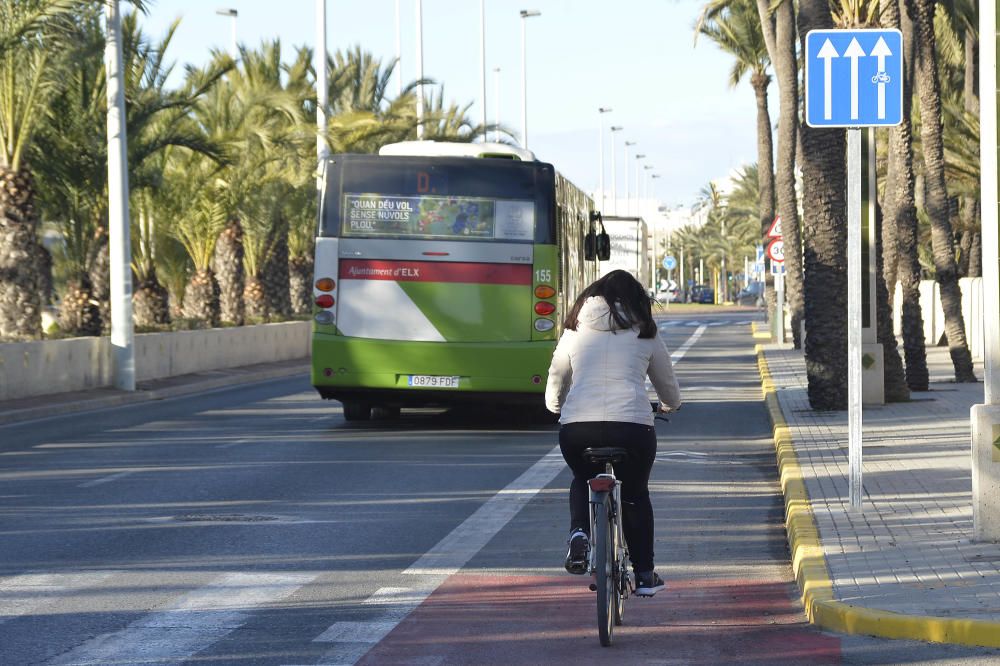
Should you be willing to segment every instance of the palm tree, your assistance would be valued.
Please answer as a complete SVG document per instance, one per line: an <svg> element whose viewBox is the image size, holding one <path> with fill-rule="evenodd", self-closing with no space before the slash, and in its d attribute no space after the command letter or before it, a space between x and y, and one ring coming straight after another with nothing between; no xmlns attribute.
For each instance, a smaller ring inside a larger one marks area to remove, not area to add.
<svg viewBox="0 0 1000 666"><path fill-rule="evenodd" d="M929 385L919 288L921 275L917 238L918 221L915 203L915 179L913 161L911 115L913 70L912 39L907 39L905 35L912 34L912 22L901 14L899 0L889 0L882 4L881 18L884 27L901 29L904 34L903 45L910 50L904 54L902 122L889 130L882 241L888 297L892 296L897 276L901 287L901 317L906 383L911 391L926 391Z"/></svg>
<svg viewBox="0 0 1000 666"><path fill-rule="evenodd" d="M749 73L757 104L757 179L759 196L758 215L761 237L765 234L774 217L774 200L773 147L767 90L771 79L767 72L770 62L760 20L754 0L725 0L725 5L717 1L706 6L697 25L697 31L713 40L721 49L734 57L735 61L728 80L733 88Z"/></svg>
<svg viewBox="0 0 1000 666"><path fill-rule="evenodd" d="M802 234L804 255L804 314L807 333L804 347L808 380L808 398L812 407L818 409L845 409L847 404L847 372L846 277L843 268L846 264L846 162L846 144L843 130L813 128L805 126L801 127L803 209L808 212ZM798 31L803 38L811 29L827 29L833 27L830 4L825 0L799 0Z"/></svg>
<svg viewBox="0 0 1000 666"><path fill-rule="evenodd" d="M21 339L38 338L41 333L41 290L46 282L38 273L39 259L43 256L36 235L38 220L36 210L34 181L25 159L51 99L57 93L61 75L61 62L58 56L62 51L64 31L71 25L70 16L82 3L65 0L19 0L0 3L0 238L4 239L0 245L0 338Z"/></svg>
<svg viewBox="0 0 1000 666"><path fill-rule="evenodd" d="M964 320L961 308L961 290L959 286L945 172L941 102L941 89L937 66L934 24L935 0L907 0L907 5L914 20L917 50L917 75L921 122L921 137L925 182L925 208L931 221L933 254L936 277L939 286L949 348L955 371L955 380L959 382L976 382L969 348L966 340Z"/></svg>

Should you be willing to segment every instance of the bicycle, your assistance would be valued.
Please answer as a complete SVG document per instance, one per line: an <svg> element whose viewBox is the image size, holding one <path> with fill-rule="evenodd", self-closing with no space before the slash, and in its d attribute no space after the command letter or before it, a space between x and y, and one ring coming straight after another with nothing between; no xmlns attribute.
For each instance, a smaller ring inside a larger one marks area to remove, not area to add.
<svg viewBox="0 0 1000 666"><path fill-rule="evenodd" d="M588 556L588 572L595 577L590 589L597 592L597 610L599 637L602 646L607 647L613 643L614 627L623 625L625 600L636 590L628 573L629 553L621 521L621 484L615 476L613 466L629 457L627 449L616 447L595 447L585 449L582 454L584 459L595 464L605 463L605 472L587 481L590 491L590 532L592 536L591 547ZM651 403L654 412L659 412L659 403ZM657 419L668 420L663 416L656 416Z"/></svg>

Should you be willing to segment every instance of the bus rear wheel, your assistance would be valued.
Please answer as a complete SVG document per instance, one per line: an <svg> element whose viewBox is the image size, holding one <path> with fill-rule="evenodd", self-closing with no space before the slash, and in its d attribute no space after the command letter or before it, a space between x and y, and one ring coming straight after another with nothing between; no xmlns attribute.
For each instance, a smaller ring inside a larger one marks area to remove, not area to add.
<svg viewBox="0 0 1000 666"><path fill-rule="evenodd" d="M372 408L369 404L353 401L345 401L343 404L343 412L345 420L350 421L367 421L371 419L372 413Z"/></svg>

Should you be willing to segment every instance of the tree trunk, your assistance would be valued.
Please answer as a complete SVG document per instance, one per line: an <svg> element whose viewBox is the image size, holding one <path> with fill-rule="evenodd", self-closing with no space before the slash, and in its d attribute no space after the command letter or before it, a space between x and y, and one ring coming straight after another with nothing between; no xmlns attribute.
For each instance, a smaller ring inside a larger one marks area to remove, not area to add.
<svg viewBox="0 0 1000 666"><path fill-rule="evenodd" d="M156 275L155 267L151 267L145 279L139 282L133 296L133 313L136 326L151 327L162 327L170 324L169 298L167 290L164 286L160 284Z"/></svg>
<svg viewBox="0 0 1000 666"><path fill-rule="evenodd" d="M246 311L246 316L249 323L259 323L268 321L271 315L271 311L266 290L261 279L254 275L248 275L246 279L244 293L244 300Z"/></svg>
<svg viewBox="0 0 1000 666"><path fill-rule="evenodd" d="M953 232L949 217L950 209L944 174L943 135L941 113L941 97L937 66L934 25L935 0L908 0L914 20L918 53L917 64L918 87L921 116L921 133L926 184L925 207L930 220L933 257L937 281L939 285L950 352L955 371L955 380L959 382L976 382L970 352L967 344L961 304L962 300L955 260Z"/></svg>
<svg viewBox="0 0 1000 666"><path fill-rule="evenodd" d="M289 261L290 285L290 298L293 314L307 314L312 311L313 299L312 279L313 275L313 258L309 255L292 257Z"/></svg>
<svg viewBox="0 0 1000 666"><path fill-rule="evenodd" d="M795 168L799 129L798 114L798 65L796 57L796 37L795 14L793 3L784 1L775 11L776 31L776 51L773 58L779 89L780 107L776 175L776 192L778 213L782 222L786 274L785 295L788 304L794 347L801 350L801 323L804 315L802 249L802 237L795 178Z"/></svg>
<svg viewBox="0 0 1000 666"><path fill-rule="evenodd" d="M89 276L84 272L68 283L61 304L59 322L60 329L65 333L74 337L85 336L99 336L101 332L101 321L98 303L93 296Z"/></svg>
<svg viewBox="0 0 1000 666"><path fill-rule="evenodd" d="M846 144L844 131L837 129L820 129L803 126L801 130L803 209L806 213L803 235L805 324L807 329L805 356L808 379L808 399L814 409L845 409L847 404L847 374L846 231ZM829 2L825 0L800 0L797 31L803 38L812 29L833 28Z"/></svg>
<svg viewBox="0 0 1000 666"><path fill-rule="evenodd" d="M886 28L900 28L903 34L904 60L902 105L902 122L897 126L889 128L886 183L885 190L883 241L888 245L888 238L895 246L895 273L900 284L901 322L907 384L911 391L927 391L929 382L919 291L921 272L918 250L918 223L915 200L916 184L913 163L911 114L913 73L913 26L909 16L901 10L903 0L889 0L882 3L881 24ZM885 256L888 262L891 252L887 251Z"/></svg>
<svg viewBox="0 0 1000 666"><path fill-rule="evenodd" d="M982 238L980 230L976 230L973 234L972 242L969 253L969 258L968 277L982 277Z"/></svg>
<svg viewBox="0 0 1000 666"><path fill-rule="evenodd" d="M38 243L36 233L38 223L34 206L35 195L31 175L25 170L15 172L0 165L0 339L21 340L37 339L41 337L41 302L39 290L39 277L34 259Z"/></svg>
<svg viewBox="0 0 1000 666"><path fill-rule="evenodd" d="M265 261L261 276L269 305L271 315L286 319L291 315L289 270L288 227L287 221L280 221L272 231L272 237L268 245L270 250Z"/></svg>
<svg viewBox="0 0 1000 666"><path fill-rule="evenodd" d="M243 326L245 314L243 295L245 284L243 260L244 256L242 225L238 219L234 219L229 222L216 243L213 261L213 269L220 288L220 316L223 323Z"/></svg>
<svg viewBox="0 0 1000 666"><path fill-rule="evenodd" d="M883 255L881 245L882 232L881 227L883 219L880 206L876 206L876 246L874 254L876 258L876 320L877 340L883 347L883 374L885 398L887 402L901 402L910 400L910 392L906 380L903 364L898 351L896 338L894 333L892 313L883 271Z"/></svg>
<svg viewBox="0 0 1000 666"><path fill-rule="evenodd" d="M109 335L111 324L110 281L110 252L108 231L102 227L97 227L97 237L93 245L93 251L90 262L89 275L92 290L92 294L98 305L102 335Z"/></svg>
<svg viewBox="0 0 1000 666"><path fill-rule="evenodd" d="M196 320L209 327L218 327L220 322L219 293L219 288L211 269L198 269L189 281L185 289L183 308L184 318Z"/></svg>
<svg viewBox="0 0 1000 666"><path fill-rule="evenodd" d="M775 194L774 190L773 153L773 145L771 129L771 121L768 108L768 96L767 89L770 83L770 77L765 74L754 74L751 78L751 83L754 90L757 106L757 151L758 155L759 218L762 231L761 236L765 237L768 230L774 219L774 204Z"/></svg>

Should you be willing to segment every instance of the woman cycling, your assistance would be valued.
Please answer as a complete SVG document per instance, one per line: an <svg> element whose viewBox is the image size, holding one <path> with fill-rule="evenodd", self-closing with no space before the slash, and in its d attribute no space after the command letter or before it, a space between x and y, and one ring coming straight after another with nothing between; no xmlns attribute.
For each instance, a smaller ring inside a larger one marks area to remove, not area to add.
<svg viewBox="0 0 1000 666"><path fill-rule="evenodd" d="M664 412L678 409L682 403L667 347L659 336L651 311L651 302L643 286L628 272L615 269L583 290L564 320L564 331L553 354L545 395L547 409L560 415L559 448L574 475L570 489L571 529L565 567L571 573L586 574L589 545L589 497L587 481L603 471L603 465L584 462L582 452L589 447L620 447L629 450L629 458L616 466L616 474L622 483L623 526L636 579L636 594L650 596L663 589L664 583L654 571L653 547L654 519L647 485L657 446L653 415L644 383L648 374Z"/></svg>

